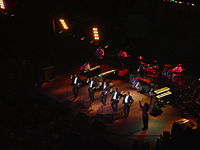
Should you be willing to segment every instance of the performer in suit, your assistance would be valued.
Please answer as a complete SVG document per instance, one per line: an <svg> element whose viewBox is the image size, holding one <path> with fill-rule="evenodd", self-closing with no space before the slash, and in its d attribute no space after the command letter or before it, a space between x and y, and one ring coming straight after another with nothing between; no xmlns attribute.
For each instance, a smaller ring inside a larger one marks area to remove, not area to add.
<svg viewBox="0 0 200 150"><path fill-rule="evenodd" d="M111 106L114 112L116 112L117 111L119 99L121 98L121 94L122 93L118 92L118 88L116 88L113 92L111 89L110 94L112 94L111 102Z"/></svg>
<svg viewBox="0 0 200 150"><path fill-rule="evenodd" d="M89 78L87 81L87 82L89 85L88 91L89 93L90 101L93 102L94 100L94 91L96 87L97 86L95 81L93 80L95 79Z"/></svg>
<svg viewBox="0 0 200 150"><path fill-rule="evenodd" d="M70 76L72 77L70 77L72 81L73 89L72 90L75 98L77 98L78 97L79 89L82 83L82 82L78 75L76 74L72 75Z"/></svg>
<svg viewBox="0 0 200 150"><path fill-rule="evenodd" d="M101 101L103 105L107 105L106 104L107 95L109 91L109 86L107 82L104 82L103 86L102 87L101 97Z"/></svg>
<svg viewBox="0 0 200 150"><path fill-rule="evenodd" d="M130 108L131 105L134 101L131 95L130 94L129 90L126 95L125 93L122 97L123 97L122 105L123 103L124 105L124 117L128 117L129 116Z"/></svg>

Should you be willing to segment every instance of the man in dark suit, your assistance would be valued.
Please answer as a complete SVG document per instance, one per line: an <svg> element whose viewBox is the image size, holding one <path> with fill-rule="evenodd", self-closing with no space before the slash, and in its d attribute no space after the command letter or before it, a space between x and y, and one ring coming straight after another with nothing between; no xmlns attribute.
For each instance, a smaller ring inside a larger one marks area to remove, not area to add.
<svg viewBox="0 0 200 150"><path fill-rule="evenodd" d="M78 75L76 74L75 74L70 77L72 81L73 89L72 90L75 98L77 98L78 97L79 89L82 83L82 82Z"/></svg>
<svg viewBox="0 0 200 150"><path fill-rule="evenodd" d="M106 101L108 92L109 92L109 88L110 88L107 82L104 82L103 86L102 87L101 97L101 101L103 105L106 105Z"/></svg>
<svg viewBox="0 0 200 150"><path fill-rule="evenodd" d="M121 94L118 90L118 88L116 88L113 92L111 89L110 94L112 94L111 102L111 106L114 112L116 112L117 111L119 99L121 98Z"/></svg>
<svg viewBox="0 0 200 150"><path fill-rule="evenodd" d="M131 95L130 94L129 90L126 95L125 93L122 97L123 97L122 105L123 103L124 105L124 117L128 118L127 117L129 116L130 108L131 105L134 101Z"/></svg>
<svg viewBox="0 0 200 150"><path fill-rule="evenodd" d="M94 79L90 78L87 80L87 82L89 85L88 91L89 93L90 101L93 102L94 100L94 92L97 85L96 81Z"/></svg>

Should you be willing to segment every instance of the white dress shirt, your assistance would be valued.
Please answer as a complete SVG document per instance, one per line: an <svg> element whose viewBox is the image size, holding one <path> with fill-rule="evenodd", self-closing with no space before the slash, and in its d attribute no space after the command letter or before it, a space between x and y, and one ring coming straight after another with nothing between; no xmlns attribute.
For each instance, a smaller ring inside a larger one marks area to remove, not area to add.
<svg viewBox="0 0 200 150"><path fill-rule="evenodd" d="M129 98L128 94L125 98L125 103L128 103L128 98Z"/></svg>

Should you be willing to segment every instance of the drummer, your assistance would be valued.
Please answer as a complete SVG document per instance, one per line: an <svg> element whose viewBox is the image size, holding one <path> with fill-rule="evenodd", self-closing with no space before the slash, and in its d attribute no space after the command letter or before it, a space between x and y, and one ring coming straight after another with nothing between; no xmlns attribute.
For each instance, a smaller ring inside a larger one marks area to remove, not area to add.
<svg viewBox="0 0 200 150"><path fill-rule="evenodd" d="M172 69L172 73L173 71L172 76L172 81L176 81L178 78L179 80L182 75L183 70L182 65L183 64L178 64L177 66Z"/></svg>

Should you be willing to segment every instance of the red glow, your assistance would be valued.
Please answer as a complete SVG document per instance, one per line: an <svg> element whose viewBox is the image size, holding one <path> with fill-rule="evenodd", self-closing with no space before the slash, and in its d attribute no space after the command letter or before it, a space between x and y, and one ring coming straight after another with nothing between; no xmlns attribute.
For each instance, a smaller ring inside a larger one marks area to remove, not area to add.
<svg viewBox="0 0 200 150"><path fill-rule="evenodd" d="M190 3L188 2L185 4L190 5Z"/></svg>
<svg viewBox="0 0 200 150"><path fill-rule="evenodd" d="M128 56L126 52L122 50L122 52L121 50L118 54L119 57L128 57Z"/></svg>
<svg viewBox="0 0 200 150"><path fill-rule="evenodd" d="M142 56L138 56L138 59L143 59L143 57Z"/></svg>
<svg viewBox="0 0 200 150"><path fill-rule="evenodd" d="M128 69L124 68L126 69L119 70L118 75L119 76L124 76L128 73Z"/></svg>
<svg viewBox="0 0 200 150"><path fill-rule="evenodd" d="M151 84L151 80L144 78L137 76L139 77L134 78L141 81L143 81L149 84L150 82Z"/></svg>

